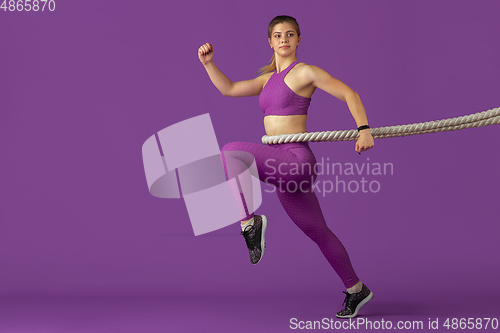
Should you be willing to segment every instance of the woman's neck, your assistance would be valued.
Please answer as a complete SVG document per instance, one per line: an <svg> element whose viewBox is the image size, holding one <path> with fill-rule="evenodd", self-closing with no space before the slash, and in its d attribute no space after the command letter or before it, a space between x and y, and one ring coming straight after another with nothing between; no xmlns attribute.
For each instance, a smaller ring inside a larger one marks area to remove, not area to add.
<svg viewBox="0 0 500 333"><path fill-rule="evenodd" d="M281 58L283 57L276 57L276 72L278 73L282 71L292 64L293 62L297 61L297 59L294 55L293 57Z"/></svg>

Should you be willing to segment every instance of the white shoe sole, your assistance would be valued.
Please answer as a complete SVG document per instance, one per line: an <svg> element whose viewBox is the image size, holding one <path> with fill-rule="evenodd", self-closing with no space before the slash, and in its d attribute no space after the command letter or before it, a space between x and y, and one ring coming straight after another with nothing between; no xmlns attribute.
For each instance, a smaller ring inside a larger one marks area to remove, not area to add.
<svg viewBox="0 0 500 333"><path fill-rule="evenodd" d="M261 245L261 257L260 259L255 265L259 263L264 255L265 251L265 234L267 226L267 219L265 215L260 215L260 216L262 220L262 226Z"/></svg>

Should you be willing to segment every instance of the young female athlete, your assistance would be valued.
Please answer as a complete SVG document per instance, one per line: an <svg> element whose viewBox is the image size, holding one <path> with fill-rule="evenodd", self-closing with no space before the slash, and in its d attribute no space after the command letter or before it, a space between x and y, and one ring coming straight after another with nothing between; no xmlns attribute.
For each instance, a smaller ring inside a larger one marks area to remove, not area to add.
<svg viewBox="0 0 500 333"><path fill-rule="evenodd" d="M251 177L237 177L255 163L260 180L275 186L278 197L285 210L294 223L317 244L325 257L346 286L345 308L335 315L340 318L352 318L357 316L359 309L373 297L373 293L357 277L344 246L327 226L317 198L312 188L317 175L315 167L316 160L307 142L271 145L237 142L225 144L221 152L222 162L228 179L239 178L239 182L233 182L232 189L240 209L242 232L248 247L252 264L257 264L261 259L265 250L265 232L268 224L265 215L253 215ZM213 62L214 46L208 43L201 46L198 51L198 55L212 82L223 95L235 97L260 95L259 103L264 115L264 127L267 135L275 135L307 132L306 128L307 112L311 98L316 88L323 90L346 103L358 127L359 136L354 149L359 153L371 149L375 144L368 126L368 120L359 95L349 87L320 68L297 61L296 52L301 40L299 27L295 19L289 16L277 16L270 23L268 27L269 44L274 53L270 64L260 69L260 76L250 80L233 82L222 73Z"/></svg>

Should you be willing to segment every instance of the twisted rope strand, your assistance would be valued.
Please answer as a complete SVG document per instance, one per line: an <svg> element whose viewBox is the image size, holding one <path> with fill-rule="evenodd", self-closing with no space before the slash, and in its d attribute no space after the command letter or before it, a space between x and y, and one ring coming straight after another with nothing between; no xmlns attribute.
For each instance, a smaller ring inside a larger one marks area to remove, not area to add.
<svg viewBox="0 0 500 333"><path fill-rule="evenodd" d="M370 129L371 133L374 138L381 138L398 137L429 133L434 133L444 131L452 131L475 127L479 127L498 124L500 123L500 108L495 108L490 110L459 117L419 123L381 127ZM289 134L270 136L264 135L261 140L265 144L277 144L294 142L350 141L357 140L359 133L355 130L341 130L337 131L329 131Z"/></svg>

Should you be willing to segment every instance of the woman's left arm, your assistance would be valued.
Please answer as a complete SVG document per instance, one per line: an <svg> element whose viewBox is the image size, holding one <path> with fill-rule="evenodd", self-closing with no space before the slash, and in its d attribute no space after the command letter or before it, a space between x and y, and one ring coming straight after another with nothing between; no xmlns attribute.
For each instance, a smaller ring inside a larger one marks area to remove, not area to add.
<svg viewBox="0 0 500 333"><path fill-rule="evenodd" d="M358 127L364 125L368 125L367 115L359 96L355 91L339 80L334 78L327 72L316 66L308 65L306 73L310 82L316 87L347 103L349 109ZM359 137L356 143L355 150L359 153L368 150L374 146L374 140L369 129L364 129L359 132Z"/></svg>

